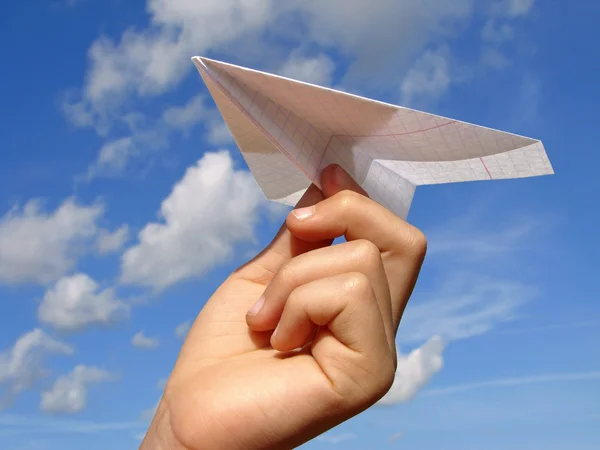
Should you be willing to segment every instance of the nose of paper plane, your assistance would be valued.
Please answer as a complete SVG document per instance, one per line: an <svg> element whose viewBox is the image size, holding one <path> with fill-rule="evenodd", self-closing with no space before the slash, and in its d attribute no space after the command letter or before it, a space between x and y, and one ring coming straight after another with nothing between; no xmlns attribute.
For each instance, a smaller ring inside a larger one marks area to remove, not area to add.
<svg viewBox="0 0 600 450"><path fill-rule="evenodd" d="M195 66L199 69L206 69L206 65L204 61L204 58L199 56L195 56L191 58L191 59Z"/></svg>

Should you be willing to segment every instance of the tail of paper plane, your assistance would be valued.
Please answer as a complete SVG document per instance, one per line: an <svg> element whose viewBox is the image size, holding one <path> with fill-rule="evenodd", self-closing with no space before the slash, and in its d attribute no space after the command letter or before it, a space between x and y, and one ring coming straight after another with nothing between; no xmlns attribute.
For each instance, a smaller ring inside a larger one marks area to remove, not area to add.
<svg viewBox="0 0 600 450"><path fill-rule="evenodd" d="M194 62L216 103L254 177L268 199L293 206L312 182L320 187L319 174L326 166L333 163L340 165L376 200L401 217L407 217L416 187L420 185L470 181L529 177L554 173L540 141L376 101L354 95L196 56Z"/></svg>

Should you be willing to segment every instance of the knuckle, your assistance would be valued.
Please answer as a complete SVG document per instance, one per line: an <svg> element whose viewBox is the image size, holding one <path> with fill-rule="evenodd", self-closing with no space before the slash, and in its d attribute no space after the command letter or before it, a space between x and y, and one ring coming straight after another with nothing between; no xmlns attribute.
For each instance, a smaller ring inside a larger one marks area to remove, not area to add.
<svg viewBox="0 0 600 450"><path fill-rule="evenodd" d="M349 294L354 294L363 295L372 292L372 289L369 278L364 274L360 272L352 272L347 274L346 279L344 285L344 291Z"/></svg>
<svg viewBox="0 0 600 450"><path fill-rule="evenodd" d="M411 225L408 230L407 243L410 248L416 256L421 258L424 257L427 251L427 241L426 237L423 232L419 229Z"/></svg>
<svg viewBox="0 0 600 450"><path fill-rule="evenodd" d="M360 194L350 190L343 190L336 194L335 197L339 204L340 209L343 211L354 208L357 203L361 198Z"/></svg>
<svg viewBox="0 0 600 450"><path fill-rule="evenodd" d="M360 262L364 264L368 264L370 266L378 264L381 260L381 256L379 248L372 242L368 240L364 239L359 239L352 242L354 246L354 257Z"/></svg>
<svg viewBox="0 0 600 450"><path fill-rule="evenodd" d="M296 284L298 277L298 270L297 272L293 259L283 265L275 276L277 284L281 284L285 285L290 284Z"/></svg>

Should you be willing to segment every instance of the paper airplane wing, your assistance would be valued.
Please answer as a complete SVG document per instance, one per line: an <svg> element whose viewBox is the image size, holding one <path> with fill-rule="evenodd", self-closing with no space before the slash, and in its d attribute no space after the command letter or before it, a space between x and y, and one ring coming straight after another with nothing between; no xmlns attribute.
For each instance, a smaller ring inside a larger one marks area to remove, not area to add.
<svg viewBox="0 0 600 450"><path fill-rule="evenodd" d="M312 182L319 186L319 173L330 164L339 164L376 200L401 217L407 218L415 189L419 185L497 179L529 177L554 173L550 162L540 141L381 102L205 58L195 57L194 62L207 86L258 184L268 199L294 205Z"/></svg>

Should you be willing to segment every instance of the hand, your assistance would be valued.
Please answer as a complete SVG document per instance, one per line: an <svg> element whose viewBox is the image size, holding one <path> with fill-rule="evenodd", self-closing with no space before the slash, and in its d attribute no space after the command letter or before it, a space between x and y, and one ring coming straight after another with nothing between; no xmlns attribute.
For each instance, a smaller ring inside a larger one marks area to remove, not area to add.
<svg viewBox="0 0 600 450"><path fill-rule="evenodd" d="M199 314L183 346L147 435L140 448L144 450L287 449L296 447L363 411L378 401L392 386L396 367L395 337L402 314L416 282L426 252L426 242L422 233L367 197L365 192L338 166L330 166L322 174L322 192L313 185L290 215L273 241L261 254L237 270L220 286ZM333 238L345 236L347 242L332 246Z"/></svg>

